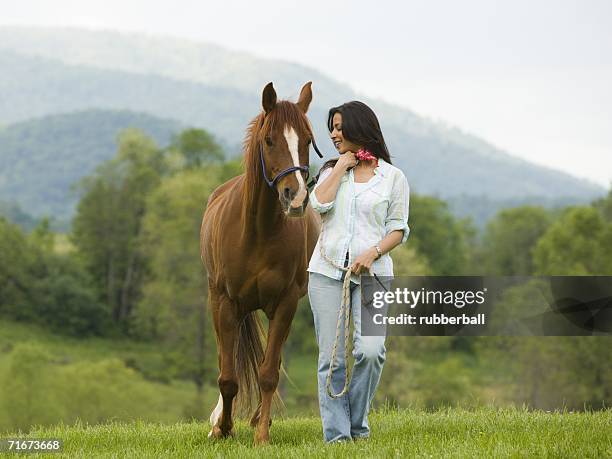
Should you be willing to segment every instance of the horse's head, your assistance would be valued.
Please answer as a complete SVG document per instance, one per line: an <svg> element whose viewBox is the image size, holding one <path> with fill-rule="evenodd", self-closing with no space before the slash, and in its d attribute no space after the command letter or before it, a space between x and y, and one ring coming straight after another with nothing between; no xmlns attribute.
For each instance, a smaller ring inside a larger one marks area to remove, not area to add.
<svg viewBox="0 0 612 459"><path fill-rule="evenodd" d="M258 136L259 148L264 176L269 185L277 191L281 206L286 215L293 217L299 217L303 215L308 202L307 182L309 162L309 149L313 135L306 114L312 98L311 81L303 86L297 103L286 101L277 101L276 92L271 82L264 88L262 96L262 104L264 112L263 124Z"/></svg>

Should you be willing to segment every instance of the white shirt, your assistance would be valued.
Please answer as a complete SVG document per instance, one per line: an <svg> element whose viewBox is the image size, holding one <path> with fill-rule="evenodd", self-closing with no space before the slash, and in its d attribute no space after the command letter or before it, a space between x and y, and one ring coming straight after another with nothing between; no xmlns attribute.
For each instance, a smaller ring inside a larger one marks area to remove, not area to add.
<svg viewBox="0 0 612 459"><path fill-rule="evenodd" d="M347 251L349 252L349 266L357 256L378 243L388 234L395 230L403 230L402 243L406 241L410 230L408 226L409 202L409 186L406 178L401 170L379 158L379 165L374 170L375 175L367 183L355 183L352 169L343 175L334 200L327 203L319 203L314 192L332 172L332 167L323 171L316 186L310 194L310 202L314 210L321 214L322 222L322 231L308 266L308 272L316 272L340 280L343 272L328 261L321 255L321 247L326 256L333 260L336 265L343 266ZM372 264L372 272L384 276L393 276L393 261L387 252ZM359 284L359 277L353 274L351 279Z"/></svg>

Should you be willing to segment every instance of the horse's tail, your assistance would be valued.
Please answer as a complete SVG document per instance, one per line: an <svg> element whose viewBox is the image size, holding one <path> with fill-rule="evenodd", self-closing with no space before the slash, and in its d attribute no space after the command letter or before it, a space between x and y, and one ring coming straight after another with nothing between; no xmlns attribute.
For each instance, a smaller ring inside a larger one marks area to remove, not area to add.
<svg viewBox="0 0 612 459"><path fill-rule="evenodd" d="M257 313L254 311L247 314L241 324L239 330L235 359L239 390L237 398L238 406L239 410L246 414L252 410L252 400L257 399L259 407L261 403L261 395L258 382L259 366L264 360L265 351L264 344L266 340L266 336L262 322ZM282 402L276 390L274 397L275 401L282 406Z"/></svg>

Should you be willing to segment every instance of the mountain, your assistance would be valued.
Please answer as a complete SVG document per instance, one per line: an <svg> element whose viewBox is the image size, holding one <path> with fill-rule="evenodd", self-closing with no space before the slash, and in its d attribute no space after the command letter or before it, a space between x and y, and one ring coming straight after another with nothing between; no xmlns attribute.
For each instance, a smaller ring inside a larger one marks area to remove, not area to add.
<svg viewBox="0 0 612 459"><path fill-rule="evenodd" d="M0 124L9 124L47 115L92 109L123 110L148 113L160 118L177 120L188 125L215 126L214 131L223 138L233 140L233 145L240 142L246 124L254 112L250 107L258 107L259 103L255 94L248 97L239 91L215 88L202 84L169 79L153 75L142 75L82 66L75 66L44 58L24 56L0 50L0 68L5 69L0 76ZM244 126L238 129L237 122Z"/></svg>
<svg viewBox="0 0 612 459"><path fill-rule="evenodd" d="M61 221L72 217L77 197L71 190L71 186L84 176L92 173L98 164L114 156L117 148L116 142L117 134L123 129L130 127L141 129L161 145L168 145L172 135L183 128L177 121L160 119L146 114L123 111L90 110L62 115L53 115L15 124L0 130L0 196L2 200L17 202L23 211L30 215L50 215Z"/></svg>
<svg viewBox="0 0 612 459"><path fill-rule="evenodd" d="M329 107L357 98L365 101L377 112L395 164L405 172L414 191L460 202L454 206L459 213L470 214L470 207L464 199L479 200L492 210L510 201L538 203L587 201L606 192L600 186L555 170L535 165L511 155L475 136L419 116L410 110L360 96L349 87L327 77L317 70L283 61L264 59L212 45L166 37L77 29L0 27L0 67L5 69L0 76L0 109L0 123L8 124L34 117L76 110L99 108L114 110L126 109L177 120L182 124L202 127L212 132L228 145L239 145L248 122L260 109L260 92L267 82L273 81L281 98L296 97L305 81L313 80L314 100L309 114L320 146L329 158L335 155L325 130L326 113Z"/></svg>

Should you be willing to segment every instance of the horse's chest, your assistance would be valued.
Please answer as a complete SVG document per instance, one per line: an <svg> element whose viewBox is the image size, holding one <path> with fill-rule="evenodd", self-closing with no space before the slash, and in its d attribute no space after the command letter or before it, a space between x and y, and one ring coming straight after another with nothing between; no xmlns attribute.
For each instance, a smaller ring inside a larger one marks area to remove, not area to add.
<svg viewBox="0 0 612 459"><path fill-rule="evenodd" d="M256 289L254 289L249 293L256 295L259 303L270 301L275 303L279 301L282 295L288 289L286 278L281 270L269 269L271 270L264 270L257 275Z"/></svg>
<svg viewBox="0 0 612 459"><path fill-rule="evenodd" d="M270 232L270 237L263 241L248 239L241 239L239 234L230 234L234 228L224 228L225 236L237 242L231 249L224 252L218 257L222 260L218 278L223 282L222 289L226 291L230 299L240 304L245 310L262 309L272 309L281 302L296 300L306 293L308 260L304 226L298 222L288 228L284 227Z"/></svg>
<svg viewBox="0 0 612 459"><path fill-rule="evenodd" d="M233 270L228 277L228 292L231 298L246 306L250 309L263 308L269 305L275 305L279 303L288 291L293 289L293 285L287 283L287 280L295 277L294 272L288 272L287 267L261 266L257 270L257 263L244 263L240 269Z"/></svg>

